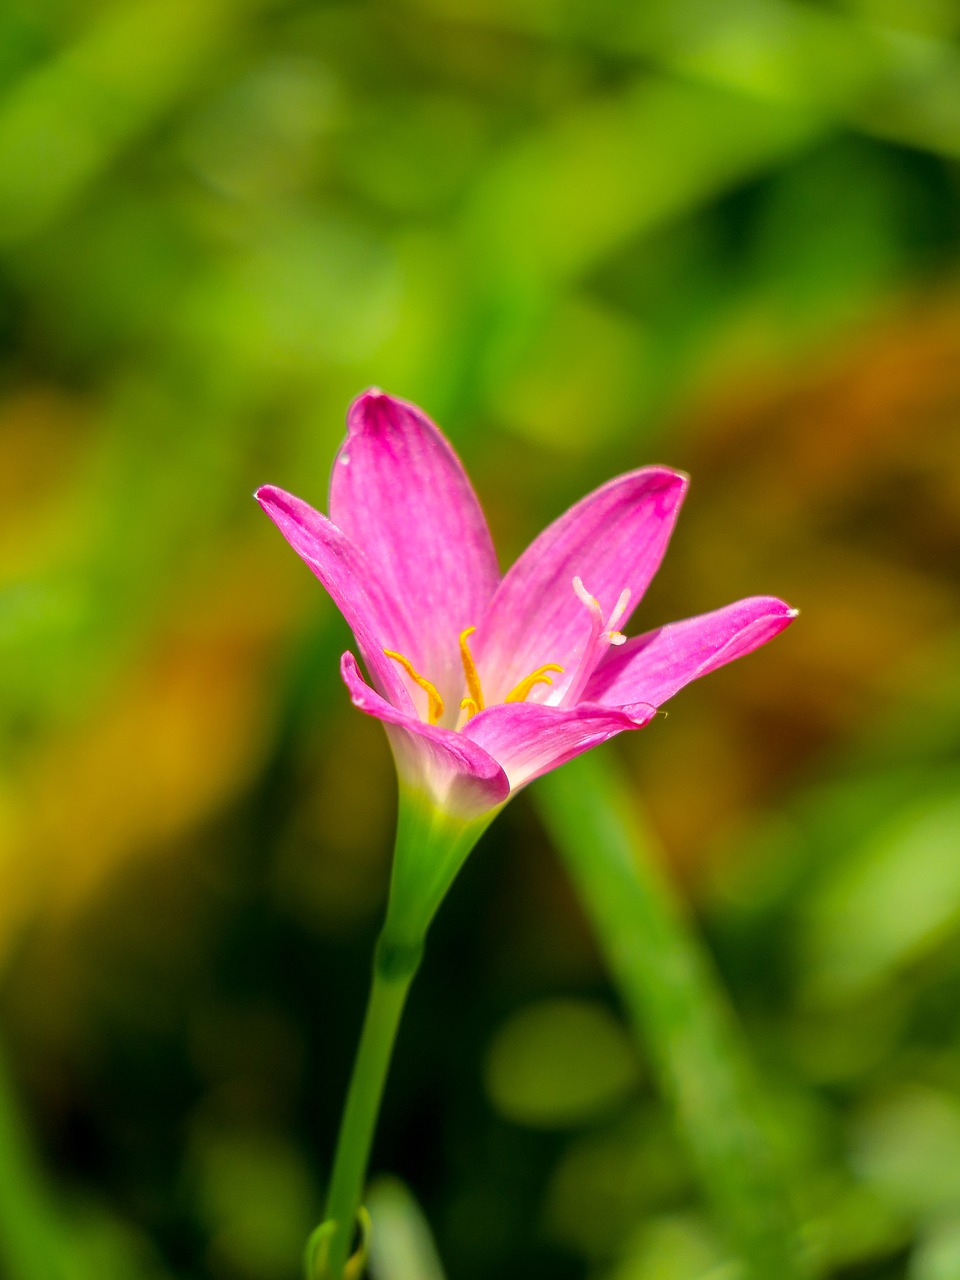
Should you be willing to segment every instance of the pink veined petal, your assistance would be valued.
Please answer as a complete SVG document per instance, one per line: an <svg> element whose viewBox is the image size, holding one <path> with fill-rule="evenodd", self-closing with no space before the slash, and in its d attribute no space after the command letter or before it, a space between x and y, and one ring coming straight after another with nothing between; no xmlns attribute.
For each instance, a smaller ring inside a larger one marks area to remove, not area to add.
<svg viewBox="0 0 960 1280"><path fill-rule="evenodd" d="M640 700L659 706L689 682L749 653L773 638L797 616L797 611L775 597L751 597L699 616L673 623L629 640L619 648L611 649L590 680L585 695L589 700L611 707Z"/></svg>
<svg viewBox="0 0 960 1280"><path fill-rule="evenodd" d="M357 398L348 413L348 435L337 457L331 477L330 516L363 553L371 573L407 618L408 646L403 651L415 668L438 688L444 700L456 706L464 689L457 638L464 629L478 624L499 581L499 568L485 517L458 457L437 427L417 407L372 389Z"/></svg>
<svg viewBox="0 0 960 1280"><path fill-rule="evenodd" d="M615 478L581 500L545 530L505 575L475 636L474 651L488 704L501 701L518 682L542 664L555 663L565 668L563 675L555 675L549 699L556 704L572 681L591 635L592 616L574 591L573 579L579 576L587 592L598 600L605 617L609 617L625 587L630 591L629 603L621 621L622 626L644 593L664 555L687 484L686 477L665 467L649 467ZM544 686L540 686L531 697L545 698Z"/></svg>
<svg viewBox="0 0 960 1280"><path fill-rule="evenodd" d="M509 796L510 786L504 770L488 752L461 733L425 723L413 715L403 713L377 694L363 679L353 655L347 651L341 659L341 674L355 706L384 723L395 755L398 771L408 784L421 787L432 795L439 807L467 818L472 818L501 803Z"/></svg>
<svg viewBox="0 0 960 1280"><path fill-rule="evenodd" d="M502 765L513 793L535 778L623 731L643 727L654 716L656 708L643 704L614 708L584 703L569 709L532 703L511 703L492 706L473 717L462 730L460 736L474 741Z"/></svg>
<svg viewBox="0 0 960 1280"><path fill-rule="evenodd" d="M339 528L305 502L273 486L263 486L254 494L262 508L321 582L353 631L369 671L380 689L397 707L414 714L414 704L396 665L384 655L384 648L399 649L411 640L390 601L384 599L359 551Z"/></svg>

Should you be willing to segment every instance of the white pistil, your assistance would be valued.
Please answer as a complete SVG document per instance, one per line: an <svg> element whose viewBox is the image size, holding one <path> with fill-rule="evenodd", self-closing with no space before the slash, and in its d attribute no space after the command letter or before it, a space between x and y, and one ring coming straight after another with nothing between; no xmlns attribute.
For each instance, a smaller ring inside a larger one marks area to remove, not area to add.
<svg viewBox="0 0 960 1280"><path fill-rule="evenodd" d="M616 629L627 610L631 596L630 588L626 588L622 591L608 619L604 620L602 608L598 600L587 591L578 575L573 580L573 589L578 598L591 614L591 632L571 681L560 701L560 705L575 705L582 696L590 677L611 645L619 646L626 642L626 636Z"/></svg>

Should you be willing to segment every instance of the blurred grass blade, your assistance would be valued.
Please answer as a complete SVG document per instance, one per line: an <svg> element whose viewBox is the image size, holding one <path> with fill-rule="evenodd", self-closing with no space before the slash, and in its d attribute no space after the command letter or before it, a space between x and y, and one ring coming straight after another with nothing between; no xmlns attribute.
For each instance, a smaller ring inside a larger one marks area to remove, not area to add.
<svg viewBox="0 0 960 1280"><path fill-rule="evenodd" d="M19 1280L91 1280L78 1259L71 1263L67 1249L65 1234L49 1200L40 1169L36 1165L4 1060L0 1055L0 1274Z"/></svg>
<svg viewBox="0 0 960 1280"><path fill-rule="evenodd" d="M368 1205L373 1223L370 1245L370 1267L373 1280L444 1280L444 1275L430 1231L421 1209L405 1184L395 1178L385 1178L377 1181L369 1190Z"/></svg>
<svg viewBox="0 0 960 1280"><path fill-rule="evenodd" d="M590 919L625 1004L649 1054L662 1089L673 1103L684 1139L731 1247L738 1253L749 1280L796 1280L805 1275L783 1185L757 1116L758 1099L727 1003L702 948L683 922L655 861L630 795L610 764L585 755L538 782L534 792L542 818L564 859Z"/></svg>
<svg viewBox="0 0 960 1280"><path fill-rule="evenodd" d="M97 1201L87 1197L76 1213L76 1206L64 1207L39 1162L0 1045L0 1277L5 1280L163 1280L166 1273L146 1239Z"/></svg>
<svg viewBox="0 0 960 1280"><path fill-rule="evenodd" d="M577 278L638 237L656 230L761 173L780 166L830 129L830 122L813 108L769 103L759 112L748 99L728 90L645 73L618 94L585 100L506 149L477 185L466 213L471 242L494 286L516 288L518 282L543 286Z"/></svg>
<svg viewBox="0 0 960 1280"><path fill-rule="evenodd" d="M67 46L5 96L0 107L0 244L33 235L55 221L131 142L192 88L205 63L223 55L244 8L215 0L135 0L131 3L108 6L77 43Z"/></svg>

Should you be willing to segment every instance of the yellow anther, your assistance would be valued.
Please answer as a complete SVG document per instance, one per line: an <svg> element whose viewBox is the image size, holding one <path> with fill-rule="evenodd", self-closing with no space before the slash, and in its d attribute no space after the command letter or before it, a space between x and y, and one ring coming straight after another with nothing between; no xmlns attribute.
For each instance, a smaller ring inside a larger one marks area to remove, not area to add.
<svg viewBox="0 0 960 1280"><path fill-rule="evenodd" d="M473 703L473 710L468 712L471 716L484 708L483 695L478 673L471 653L467 643L468 639L475 631L476 627L468 627L461 632L459 639L460 652L469 696L463 701Z"/></svg>
<svg viewBox="0 0 960 1280"><path fill-rule="evenodd" d="M541 683L552 686L552 678L545 673L551 671L559 673L563 673L563 668L555 664L545 664L526 677L512 690L506 696L504 701L508 703L525 701L532 688L536 685Z"/></svg>
<svg viewBox="0 0 960 1280"><path fill-rule="evenodd" d="M460 709L466 712L467 720L471 719L480 709L474 699L470 697L465 697L461 700Z"/></svg>
<svg viewBox="0 0 960 1280"><path fill-rule="evenodd" d="M428 722L432 725L438 724L444 713L444 703L436 687L428 680L417 672L408 659L396 651L383 650L385 655L400 664L415 684L426 692L428 699Z"/></svg>

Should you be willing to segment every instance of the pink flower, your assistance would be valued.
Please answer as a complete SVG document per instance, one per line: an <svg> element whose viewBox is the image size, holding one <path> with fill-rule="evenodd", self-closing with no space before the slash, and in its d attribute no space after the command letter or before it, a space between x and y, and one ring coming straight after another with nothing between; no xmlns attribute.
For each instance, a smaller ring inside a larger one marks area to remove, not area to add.
<svg viewBox="0 0 960 1280"><path fill-rule="evenodd" d="M628 639L621 632L664 555L688 481L665 466L646 467L615 478L584 498L545 530L502 578L483 512L459 460L440 431L417 407L371 389L356 399L348 414L348 434L333 466L328 519L299 499L269 485L257 490L259 503L326 588L353 631L373 686L366 682L352 653L344 653L340 669L355 706L385 723L402 780L445 811L469 820L496 808L527 782L624 730L642 727L684 684L758 648L786 627L796 612L774 597L756 597Z"/></svg>

